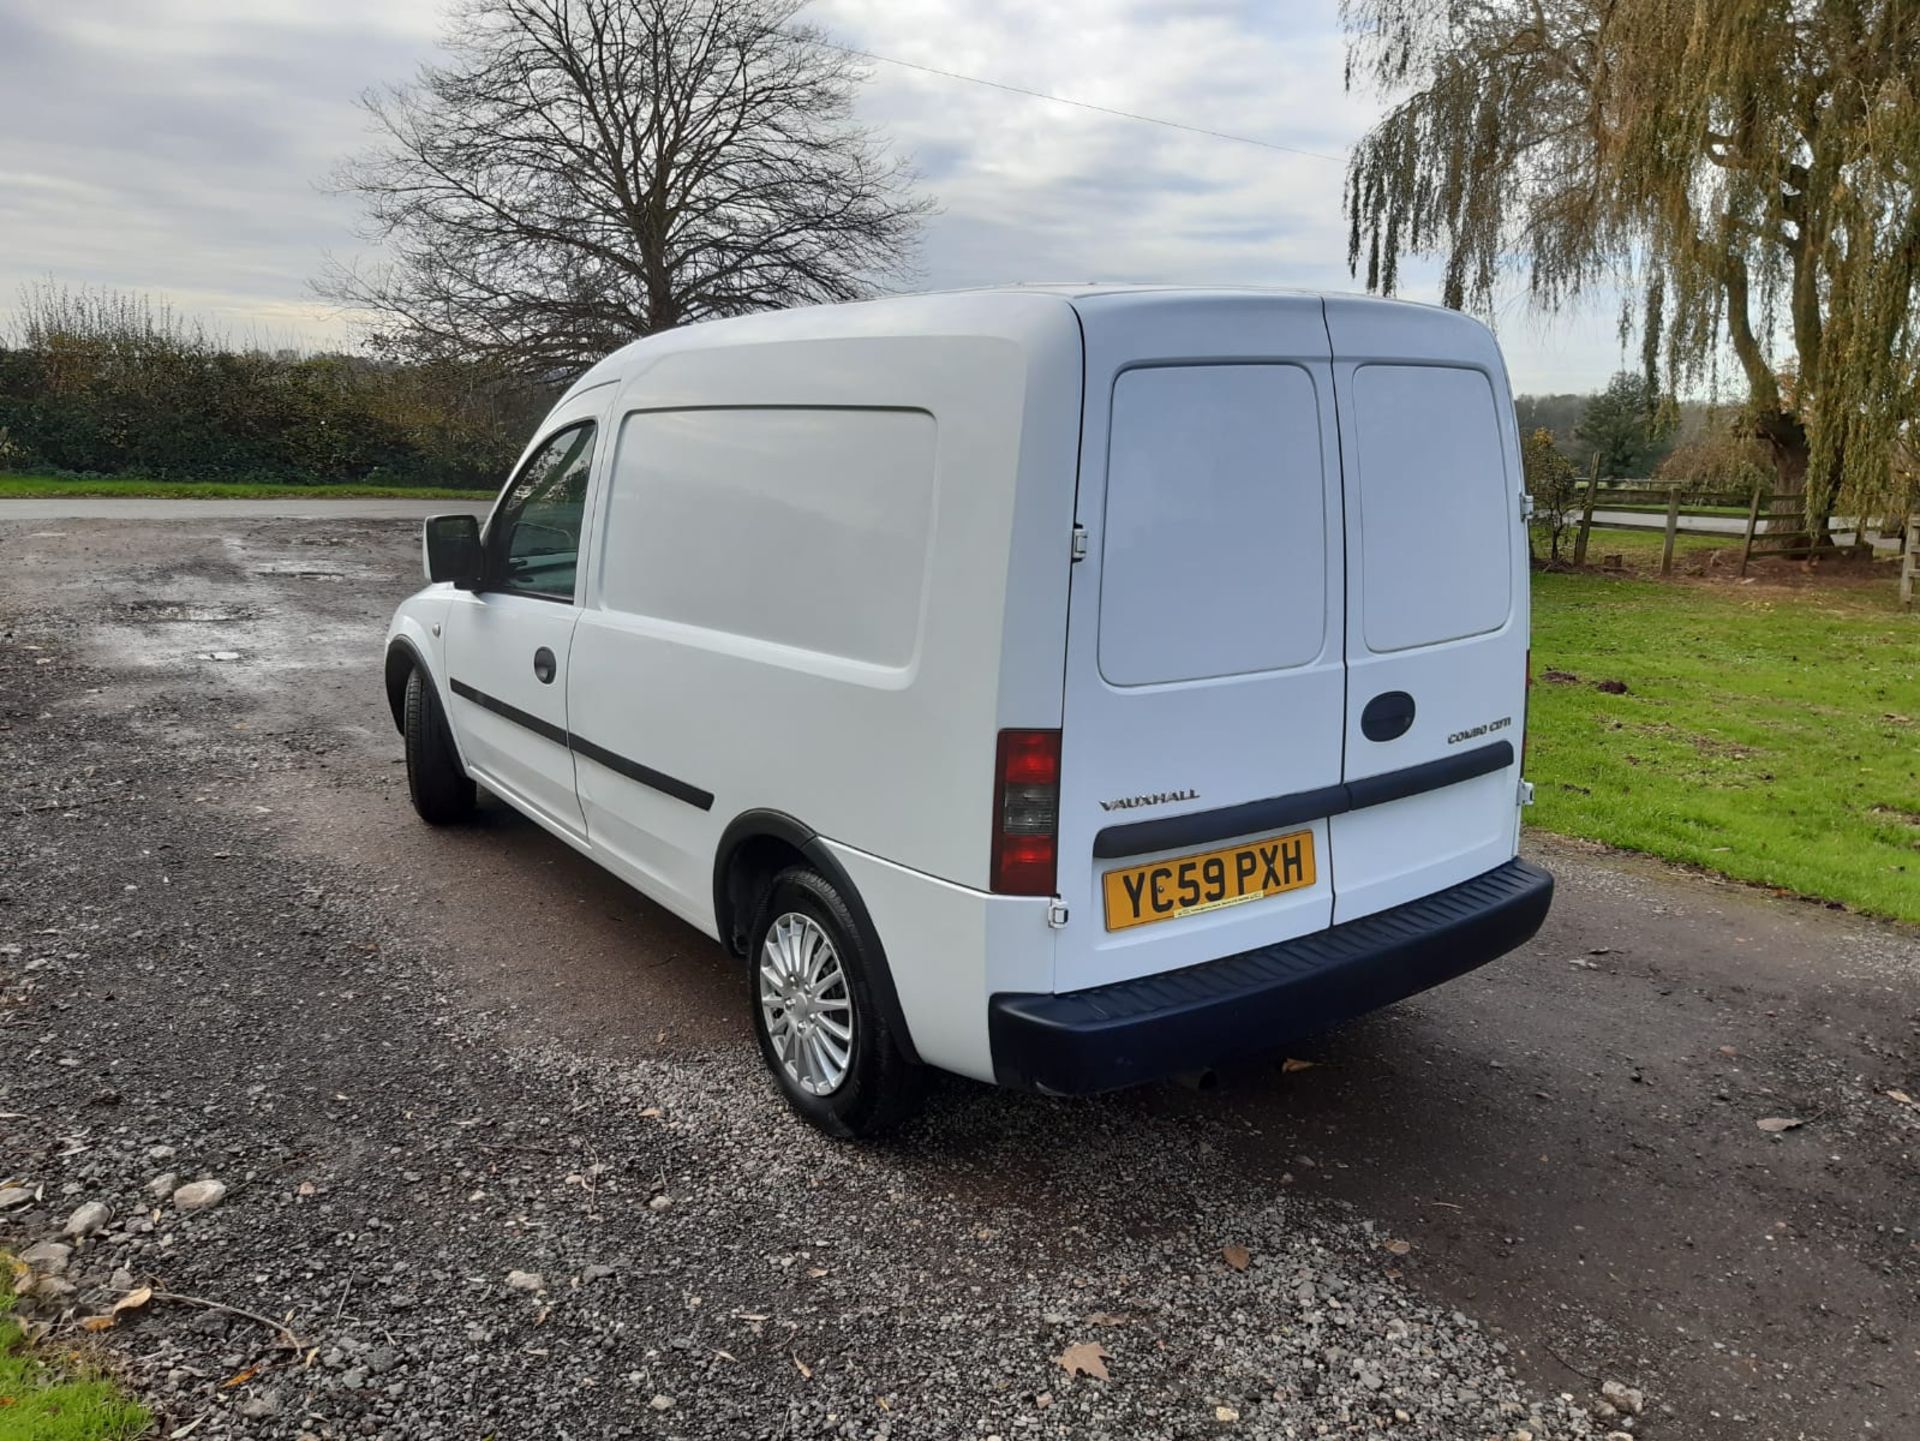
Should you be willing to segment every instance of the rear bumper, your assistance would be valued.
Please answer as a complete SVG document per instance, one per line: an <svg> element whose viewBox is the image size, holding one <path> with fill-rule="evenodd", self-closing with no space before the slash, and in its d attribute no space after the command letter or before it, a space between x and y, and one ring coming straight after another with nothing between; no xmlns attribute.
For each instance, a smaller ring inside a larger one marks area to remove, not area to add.
<svg viewBox="0 0 1920 1441"><path fill-rule="evenodd" d="M1179 970L1065 994L998 994L989 1003L989 1031L995 1078L1000 1084L1062 1094L1098 1092L1275 1051L1290 1042L1408 997L1488 962L1532 938L1547 914L1554 886L1551 874L1516 859L1447 890L1318 933Z"/></svg>

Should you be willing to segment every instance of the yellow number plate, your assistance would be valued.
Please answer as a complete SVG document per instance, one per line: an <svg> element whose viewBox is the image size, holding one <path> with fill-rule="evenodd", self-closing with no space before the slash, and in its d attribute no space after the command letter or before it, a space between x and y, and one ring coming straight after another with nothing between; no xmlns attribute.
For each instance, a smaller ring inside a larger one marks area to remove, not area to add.
<svg viewBox="0 0 1920 1441"><path fill-rule="evenodd" d="M1302 831L1202 854L1109 871L1103 876L1106 928L1110 931L1179 918L1314 885L1315 873L1312 832Z"/></svg>

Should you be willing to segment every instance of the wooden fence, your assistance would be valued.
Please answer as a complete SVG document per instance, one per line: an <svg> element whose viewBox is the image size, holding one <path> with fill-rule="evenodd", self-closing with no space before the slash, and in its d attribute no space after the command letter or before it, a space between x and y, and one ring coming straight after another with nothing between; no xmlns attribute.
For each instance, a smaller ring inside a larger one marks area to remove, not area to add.
<svg viewBox="0 0 1920 1441"><path fill-rule="evenodd" d="M1661 572L1663 576L1671 575L1677 535L1681 532L1681 518L1723 518L1724 507L1683 503L1684 488L1676 485L1657 490L1646 486L1637 487L1634 496L1636 502L1663 497L1666 505ZM1591 482L1582 487L1581 517L1575 538L1573 558L1576 565L1585 563L1596 505L1604 507L1607 499L1619 500L1619 490ZM1731 540L1730 531L1692 530L1693 534L1720 534ZM1653 529L1650 523L1642 528Z"/></svg>
<svg viewBox="0 0 1920 1441"><path fill-rule="evenodd" d="M1920 512L1908 517L1899 592L1900 603L1905 608L1913 608L1920 597L1915 594L1920 587Z"/></svg>
<svg viewBox="0 0 1920 1441"><path fill-rule="evenodd" d="M1804 495L1784 492L1768 494L1756 489L1751 497L1744 535L1739 574L1745 577L1751 559L1756 556L1804 557L1813 554L1819 548L1810 532ZM1767 508L1768 522L1791 522L1767 533L1757 533L1763 502Z"/></svg>
<svg viewBox="0 0 1920 1441"><path fill-rule="evenodd" d="M1661 575L1671 575L1677 534L1716 535L1731 541L1733 532L1723 528L1681 527L1683 518L1728 520L1726 505L1684 503L1687 487L1679 485L1660 487L1638 482L1629 493L1632 501L1622 501L1622 488L1601 485L1596 479L1579 488L1582 497L1580 521L1575 536L1573 559L1577 566L1585 563L1596 506L1605 509L1609 500L1623 508L1645 512L1647 501L1664 494L1666 504ZM1753 557L1808 557L1822 548L1810 532L1804 494L1754 490L1749 497L1741 541L1740 576L1745 576ZM1889 516L1876 528L1882 537L1904 531L1900 595L1902 606L1913 607L1920 597L1920 513L1903 520ZM1857 545L1867 545L1871 519L1863 516L1853 523ZM1650 523L1634 528L1655 529ZM1763 532L1763 519L1771 528Z"/></svg>

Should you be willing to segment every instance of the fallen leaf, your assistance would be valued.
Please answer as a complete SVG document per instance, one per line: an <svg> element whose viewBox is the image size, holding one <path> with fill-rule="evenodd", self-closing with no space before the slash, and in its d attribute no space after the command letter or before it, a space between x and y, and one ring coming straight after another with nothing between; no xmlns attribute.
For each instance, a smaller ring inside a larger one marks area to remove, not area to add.
<svg viewBox="0 0 1920 1441"><path fill-rule="evenodd" d="M310 1197L316 1194L316 1188L311 1181L302 1181L296 1189L296 1194L302 1197Z"/></svg>
<svg viewBox="0 0 1920 1441"><path fill-rule="evenodd" d="M79 1323L82 1329L89 1332L102 1332L115 1326L120 1312L141 1308L148 1304L152 1297L151 1288L141 1287L127 1293L117 1300L105 1314L85 1318Z"/></svg>
<svg viewBox="0 0 1920 1441"><path fill-rule="evenodd" d="M645 1107L639 1113L640 1117L646 1119L659 1119L663 1114L662 1109L658 1107Z"/></svg>
<svg viewBox="0 0 1920 1441"><path fill-rule="evenodd" d="M803 1378L810 1381L813 1376L813 1371L808 1365L799 1359L796 1355L791 1358L794 1365Z"/></svg>
<svg viewBox="0 0 1920 1441"><path fill-rule="evenodd" d="M1216 1421L1223 1423L1230 1423L1237 1422L1240 1418L1240 1413L1236 1409L1222 1405L1216 1406L1214 1414Z"/></svg>
<svg viewBox="0 0 1920 1441"><path fill-rule="evenodd" d="M1110 1379L1106 1364L1108 1354L1099 1342L1076 1344L1068 1347L1054 1359L1070 1376L1085 1375L1105 1381Z"/></svg>
<svg viewBox="0 0 1920 1441"><path fill-rule="evenodd" d="M245 1384L256 1376L259 1368L255 1367L249 1367L237 1373L221 1384L222 1389L233 1389Z"/></svg>
<svg viewBox="0 0 1920 1441"><path fill-rule="evenodd" d="M1250 1264L1251 1254L1245 1247L1235 1244L1231 1244L1223 1248L1222 1255L1226 1263L1236 1271L1245 1271Z"/></svg>
<svg viewBox="0 0 1920 1441"><path fill-rule="evenodd" d="M1723 1045L1718 1048L1719 1054L1729 1058L1737 1058L1739 1054L1736 1048L1731 1045Z"/></svg>
<svg viewBox="0 0 1920 1441"><path fill-rule="evenodd" d="M124 1311L138 1309L147 1305L152 1299L152 1290L148 1287L139 1287L127 1293L116 1300L110 1309L110 1315L115 1316Z"/></svg>
<svg viewBox="0 0 1920 1441"><path fill-rule="evenodd" d="M1886 1092L1887 1097L1902 1105L1911 1106L1915 1104L1911 1096L1901 1090L1895 1089Z"/></svg>
<svg viewBox="0 0 1920 1441"><path fill-rule="evenodd" d="M883 1410L890 1413L892 1409L889 1398L885 1396L875 1397L877 1405Z"/></svg>
<svg viewBox="0 0 1920 1441"><path fill-rule="evenodd" d="M1755 1125L1765 1133L1776 1134L1797 1128L1805 1124L1800 1118L1771 1117L1758 1120Z"/></svg>
<svg viewBox="0 0 1920 1441"><path fill-rule="evenodd" d="M1385 1242L1385 1249L1391 1254L1398 1256L1404 1256L1409 1254L1412 1248L1411 1243L1404 1240L1396 1239Z"/></svg>
<svg viewBox="0 0 1920 1441"><path fill-rule="evenodd" d="M1282 1068L1283 1073L1291 1073L1314 1068L1317 1063L1307 1060L1288 1057L1283 1061Z"/></svg>
<svg viewBox="0 0 1920 1441"><path fill-rule="evenodd" d="M1128 1322L1129 1316L1123 1313L1103 1312L1095 1312L1087 1318L1090 1325L1122 1325Z"/></svg>
<svg viewBox="0 0 1920 1441"><path fill-rule="evenodd" d="M825 1277L829 1274L828 1268L820 1267L811 1267L806 1270L806 1275L811 1278L817 1279Z"/></svg>

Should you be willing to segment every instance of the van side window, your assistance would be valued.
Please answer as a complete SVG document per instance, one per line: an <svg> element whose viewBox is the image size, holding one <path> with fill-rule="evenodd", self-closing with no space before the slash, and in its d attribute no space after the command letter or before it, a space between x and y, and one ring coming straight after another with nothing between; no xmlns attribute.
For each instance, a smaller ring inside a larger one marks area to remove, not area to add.
<svg viewBox="0 0 1920 1441"><path fill-rule="evenodd" d="M574 596L578 553L596 432L590 420L556 433L531 456L510 487L487 537L489 582L502 590L570 601Z"/></svg>

